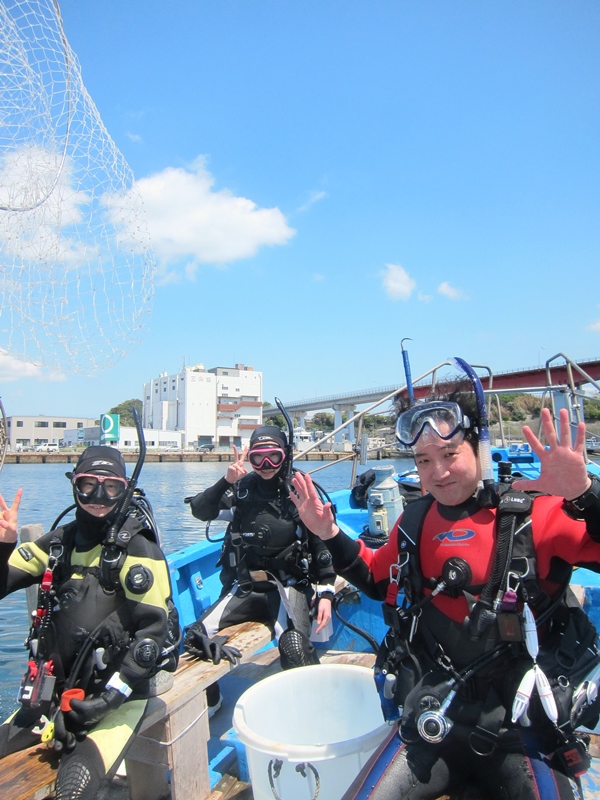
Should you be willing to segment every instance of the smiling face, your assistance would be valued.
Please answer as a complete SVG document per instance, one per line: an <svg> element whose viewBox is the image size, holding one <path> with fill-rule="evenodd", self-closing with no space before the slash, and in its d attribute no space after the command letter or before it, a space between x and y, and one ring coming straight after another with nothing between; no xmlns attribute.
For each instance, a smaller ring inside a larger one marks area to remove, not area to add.
<svg viewBox="0 0 600 800"><path fill-rule="evenodd" d="M85 505L81 504L77 497L77 502L80 507L86 512L92 516L98 518L103 518L110 514L114 509L115 505L108 506L90 503Z"/></svg>
<svg viewBox="0 0 600 800"><path fill-rule="evenodd" d="M475 493L480 477L479 462L471 444L465 440L461 432L445 442L430 429L424 432L413 449L413 453L423 489L431 493L436 500L444 505L455 506L465 501Z"/></svg>
<svg viewBox="0 0 600 800"><path fill-rule="evenodd" d="M265 480L269 480L277 475L283 465L283 461L285 454L279 443L273 441L268 442L261 442L259 447L254 448L249 453L249 461L252 468L259 476ZM277 466L271 467L269 463L270 460L275 460L281 458L281 463ZM270 459L260 458L263 454ZM252 453L256 453L256 458L252 457Z"/></svg>

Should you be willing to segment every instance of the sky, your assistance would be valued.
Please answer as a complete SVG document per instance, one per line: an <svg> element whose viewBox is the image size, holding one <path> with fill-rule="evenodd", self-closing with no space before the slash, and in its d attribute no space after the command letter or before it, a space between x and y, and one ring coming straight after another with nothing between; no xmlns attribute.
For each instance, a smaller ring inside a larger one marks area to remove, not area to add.
<svg viewBox="0 0 600 800"><path fill-rule="evenodd" d="M533 366L562 351L575 360L600 356L600 47L600 4L595 0L343 0L59 0L66 36L80 63L83 80L110 136L133 171L142 198L157 267L149 328L142 342L113 367L89 375L51 371L0 357L0 394L7 414L98 415L125 400L142 396L144 381L201 362L208 368L243 363L263 372L264 399L289 401L403 383L401 340L406 339L414 377L453 355L498 371Z"/></svg>

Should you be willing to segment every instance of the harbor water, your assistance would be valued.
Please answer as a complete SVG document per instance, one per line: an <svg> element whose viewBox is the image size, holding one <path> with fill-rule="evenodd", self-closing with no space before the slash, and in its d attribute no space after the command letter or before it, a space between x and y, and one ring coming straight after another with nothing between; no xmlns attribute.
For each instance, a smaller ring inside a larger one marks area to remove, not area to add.
<svg viewBox="0 0 600 800"><path fill-rule="evenodd" d="M163 548L167 554L187 545L193 544L204 538L205 524L193 518L188 505L184 504L184 497L193 495L214 483L226 473L227 463L176 463L148 463L144 465L138 485L145 491L152 506L159 529ZM24 489L19 518L20 525L40 522L46 532L61 512L73 502L70 484L65 475L73 466L64 464L5 464L0 475L0 491L9 506L19 486ZM23 645L28 631L28 622L25 592L21 591L7 597L0 602L0 719L5 719L15 708L17 691L25 669L27 652ZM317 472L313 478L328 492L349 487L353 465L349 462L333 462L330 466ZM412 460L386 460L399 472L411 467ZM301 462L298 467L306 472L314 469L315 465ZM383 462L375 461L366 466L359 467L358 473ZM128 472L132 471L134 465L128 465Z"/></svg>

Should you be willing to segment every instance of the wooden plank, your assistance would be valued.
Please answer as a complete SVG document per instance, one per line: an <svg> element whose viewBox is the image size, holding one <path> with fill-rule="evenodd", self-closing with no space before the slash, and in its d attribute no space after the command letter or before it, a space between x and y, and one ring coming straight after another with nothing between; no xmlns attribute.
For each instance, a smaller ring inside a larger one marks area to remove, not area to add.
<svg viewBox="0 0 600 800"><path fill-rule="evenodd" d="M12 800L44 800L54 789L58 760L46 746L36 746L25 751L21 751L8 755L1 761L0 778L0 797Z"/></svg>
<svg viewBox="0 0 600 800"><path fill-rule="evenodd" d="M210 795L210 783L208 753L208 740L210 736L205 692L193 696L193 700L174 713L170 715L167 726L170 739L173 743L170 748L171 780L171 800L206 800Z"/></svg>
<svg viewBox="0 0 600 800"><path fill-rule="evenodd" d="M218 665L203 661L184 654L180 659L180 663L176 672L174 686L164 694L150 699L146 715L140 730L144 732L165 717L165 713L176 711L216 681L228 674L234 667L225 659ZM242 664L271 641L271 634L267 626L260 623L247 622L225 629L223 633L230 636L228 644L235 646L243 653Z"/></svg>

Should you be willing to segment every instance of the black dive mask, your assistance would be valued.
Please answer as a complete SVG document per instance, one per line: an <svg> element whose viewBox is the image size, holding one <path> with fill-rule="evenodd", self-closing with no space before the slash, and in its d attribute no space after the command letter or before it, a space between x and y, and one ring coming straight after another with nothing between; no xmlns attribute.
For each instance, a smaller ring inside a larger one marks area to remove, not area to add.
<svg viewBox="0 0 600 800"><path fill-rule="evenodd" d="M110 476L87 473L70 474L75 498L82 506L93 504L111 507L124 497L128 487L128 483L126 479Z"/></svg>

